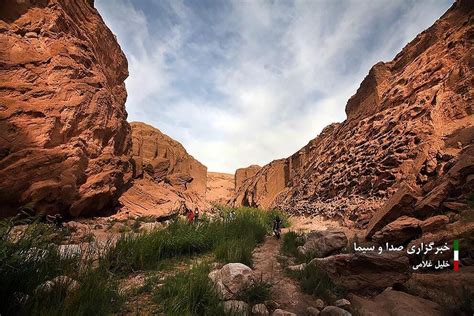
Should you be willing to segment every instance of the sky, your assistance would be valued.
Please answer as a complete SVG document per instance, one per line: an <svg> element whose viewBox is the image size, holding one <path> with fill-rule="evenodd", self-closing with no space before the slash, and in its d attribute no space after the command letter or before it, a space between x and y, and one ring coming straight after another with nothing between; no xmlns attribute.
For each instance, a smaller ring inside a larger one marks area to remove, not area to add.
<svg viewBox="0 0 474 316"><path fill-rule="evenodd" d="M95 5L106 23L116 36L129 62L129 76L126 82L128 120L146 122L183 144L187 151L212 171L234 173L236 169L253 164L263 165L273 160L290 156L318 135L324 127L334 122L342 122L346 117L344 109L347 101L356 91L372 65L380 61L390 61L416 35L434 23L451 6L452 0L372 0L342 1L338 0L274 1L254 0L250 1L172 0L96 0Z"/></svg>

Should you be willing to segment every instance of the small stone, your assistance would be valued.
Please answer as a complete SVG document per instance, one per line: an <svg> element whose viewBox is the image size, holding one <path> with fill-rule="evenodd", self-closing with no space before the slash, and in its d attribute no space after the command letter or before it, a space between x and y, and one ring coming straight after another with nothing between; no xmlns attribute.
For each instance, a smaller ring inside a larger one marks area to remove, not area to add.
<svg viewBox="0 0 474 316"><path fill-rule="evenodd" d="M345 310L341 308L334 306L327 306L321 311L320 316L352 316L352 314Z"/></svg>
<svg viewBox="0 0 474 316"><path fill-rule="evenodd" d="M288 268L287 266L288 270L293 271L303 271L306 267L306 263L301 263L303 264L288 266Z"/></svg>
<svg viewBox="0 0 474 316"><path fill-rule="evenodd" d="M267 308L264 304L257 304L252 307L252 315L259 316L268 316L269 314L269 312Z"/></svg>
<svg viewBox="0 0 474 316"><path fill-rule="evenodd" d="M267 308L271 310L275 310L279 308L280 306L281 305L277 302L273 300L268 300L264 302L264 304Z"/></svg>
<svg viewBox="0 0 474 316"><path fill-rule="evenodd" d="M348 309L346 308L350 307L351 303L346 299L340 299L336 301L335 301L334 305L337 307L343 308L344 309Z"/></svg>
<svg viewBox="0 0 474 316"><path fill-rule="evenodd" d="M320 315L320 310L319 310L316 308L312 307L308 307L307 310L307 314L310 316L316 316Z"/></svg>
<svg viewBox="0 0 474 316"><path fill-rule="evenodd" d="M30 38L38 38L38 37L37 33L33 32L27 32L25 35L25 37Z"/></svg>
<svg viewBox="0 0 474 316"><path fill-rule="evenodd" d="M315 306L318 310L322 310L325 306L326 305L324 301L321 299L317 299L315 302Z"/></svg>
<svg viewBox="0 0 474 316"><path fill-rule="evenodd" d="M224 301L224 310L225 314L237 314L248 315L249 306L246 302L234 300Z"/></svg>

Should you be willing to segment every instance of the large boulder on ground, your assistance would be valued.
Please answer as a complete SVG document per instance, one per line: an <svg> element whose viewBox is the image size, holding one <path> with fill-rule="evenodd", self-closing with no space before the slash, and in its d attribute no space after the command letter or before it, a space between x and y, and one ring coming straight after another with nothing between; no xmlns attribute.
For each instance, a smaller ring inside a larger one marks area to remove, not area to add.
<svg viewBox="0 0 474 316"><path fill-rule="evenodd" d="M441 306L434 302L415 296L403 292L391 290L387 290L371 299L363 298L352 294L351 300L354 310L358 310L358 315L376 316L404 316L408 315L413 316L439 316L443 315Z"/></svg>
<svg viewBox="0 0 474 316"><path fill-rule="evenodd" d="M474 266L465 267L465 266L459 269L459 271L455 272L451 270L440 273L419 273L413 274L410 278L404 285L406 291L410 294L425 298L435 302L449 309L458 309L469 301L465 300L471 298L471 304L474 304L472 299L474 296ZM470 306L471 310L474 309L473 305Z"/></svg>
<svg viewBox="0 0 474 316"><path fill-rule="evenodd" d="M217 289L218 293L221 298L226 300L230 300L237 297L237 295L250 286L254 284L255 281L254 274L251 268L241 263L228 263L220 269L209 272L209 277L212 281Z"/></svg>
<svg viewBox="0 0 474 316"><path fill-rule="evenodd" d="M408 258L398 253L371 254L353 253L349 254L341 254L323 258L319 258L313 259L310 263L320 269L327 273L330 278L334 283L343 287L352 292L367 293L372 293L380 291L395 284L403 283L408 280L410 271Z"/></svg>
<svg viewBox="0 0 474 316"><path fill-rule="evenodd" d="M332 229L327 230L315 231L310 232L305 238L306 240L303 246L298 247L298 251L300 255L307 256L312 256L318 258L324 257L328 255L332 254L338 251L347 246L348 240L345 234L342 230Z"/></svg>
<svg viewBox="0 0 474 316"><path fill-rule="evenodd" d="M385 226L379 231L378 231L372 236L372 240L379 242L389 242L393 243L402 244L413 239L420 237L422 233L422 229L420 227L421 221L415 218L410 217L406 216L403 216Z"/></svg>

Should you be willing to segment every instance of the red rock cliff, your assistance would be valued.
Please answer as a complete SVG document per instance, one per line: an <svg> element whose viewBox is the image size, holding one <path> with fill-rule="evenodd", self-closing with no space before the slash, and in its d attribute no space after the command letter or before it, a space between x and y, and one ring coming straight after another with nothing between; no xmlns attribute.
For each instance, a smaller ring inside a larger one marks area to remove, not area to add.
<svg viewBox="0 0 474 316"><path fill-rule="evenodd" d="M417 208L437 212L453 200L465 204L465 197L474 187L472 158L469 158L474 138L473 97L473 73L474 59L473 38L473 1L458 1L431 27L420 34L411 42L390 62L375 64L355 94L346 105L347 120L339 124L332 124L306 146L289 158L275 161L263 167L257 174L238 189L233 200L235 205L248 205L262 207L278 207L293 213L321 214L330 217L338 216L356 221L365 227L373 211L377 209L404 183L419 189Z"/></svg>
<svg viewBox="0 0 474 316"><path fill-rule="evenodd" d="M133 155L135 174L135 179L132 187L119 199L123 206L118 212L151 215L165 215L177 210L181 201L185 202L187 207L191 209L198 208L202 210L207 209L209 206L205 199L207 182L207 167L202 164L190 155L181 144L150 125L139 122L131 122L132 131Z"/></svg>
<svg viewBox="0 0 474 316"><path fill-rule="evenodd" d="M126 120L125 101L127 96L124 81L128 75L127 61L115 38L93 6L93 1L81 0L67 0L19 1L7 0L2 3L0 13L0 203L3 208L0 215L6 216L20 206L33 202L35 211L45 213L62 213L74 216L93 214L112 208L132 177L130 158L130 128Z"/></svg>

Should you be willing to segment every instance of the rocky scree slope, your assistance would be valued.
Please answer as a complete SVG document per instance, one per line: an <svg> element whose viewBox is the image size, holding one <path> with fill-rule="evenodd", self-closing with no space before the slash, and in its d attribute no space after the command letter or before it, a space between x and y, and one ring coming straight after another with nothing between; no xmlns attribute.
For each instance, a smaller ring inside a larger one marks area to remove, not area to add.
<svg viewBox="0 0 474 316"><path fill-rule="evenodd" d="M246 205L266 208L274 206L295 214L320 214L330 218L340 217L349 225L354 224L365 228L372 214L400 189L406 185L413 199L407 205L416 206L421 217L465 206L466 195L472 191L474 183L473 142L474 137L473 100L473 77L474 55L473 42L474 30L473 1L457 1L435 24L420 34L412 41L390 62L380 62L373 66L355 94L349 100L346 106L347 119L343 122L330 125L298 152L287 158L274 161L260 169L255 175L236 188L236 194L232 200L233 205Z"/></svg>

